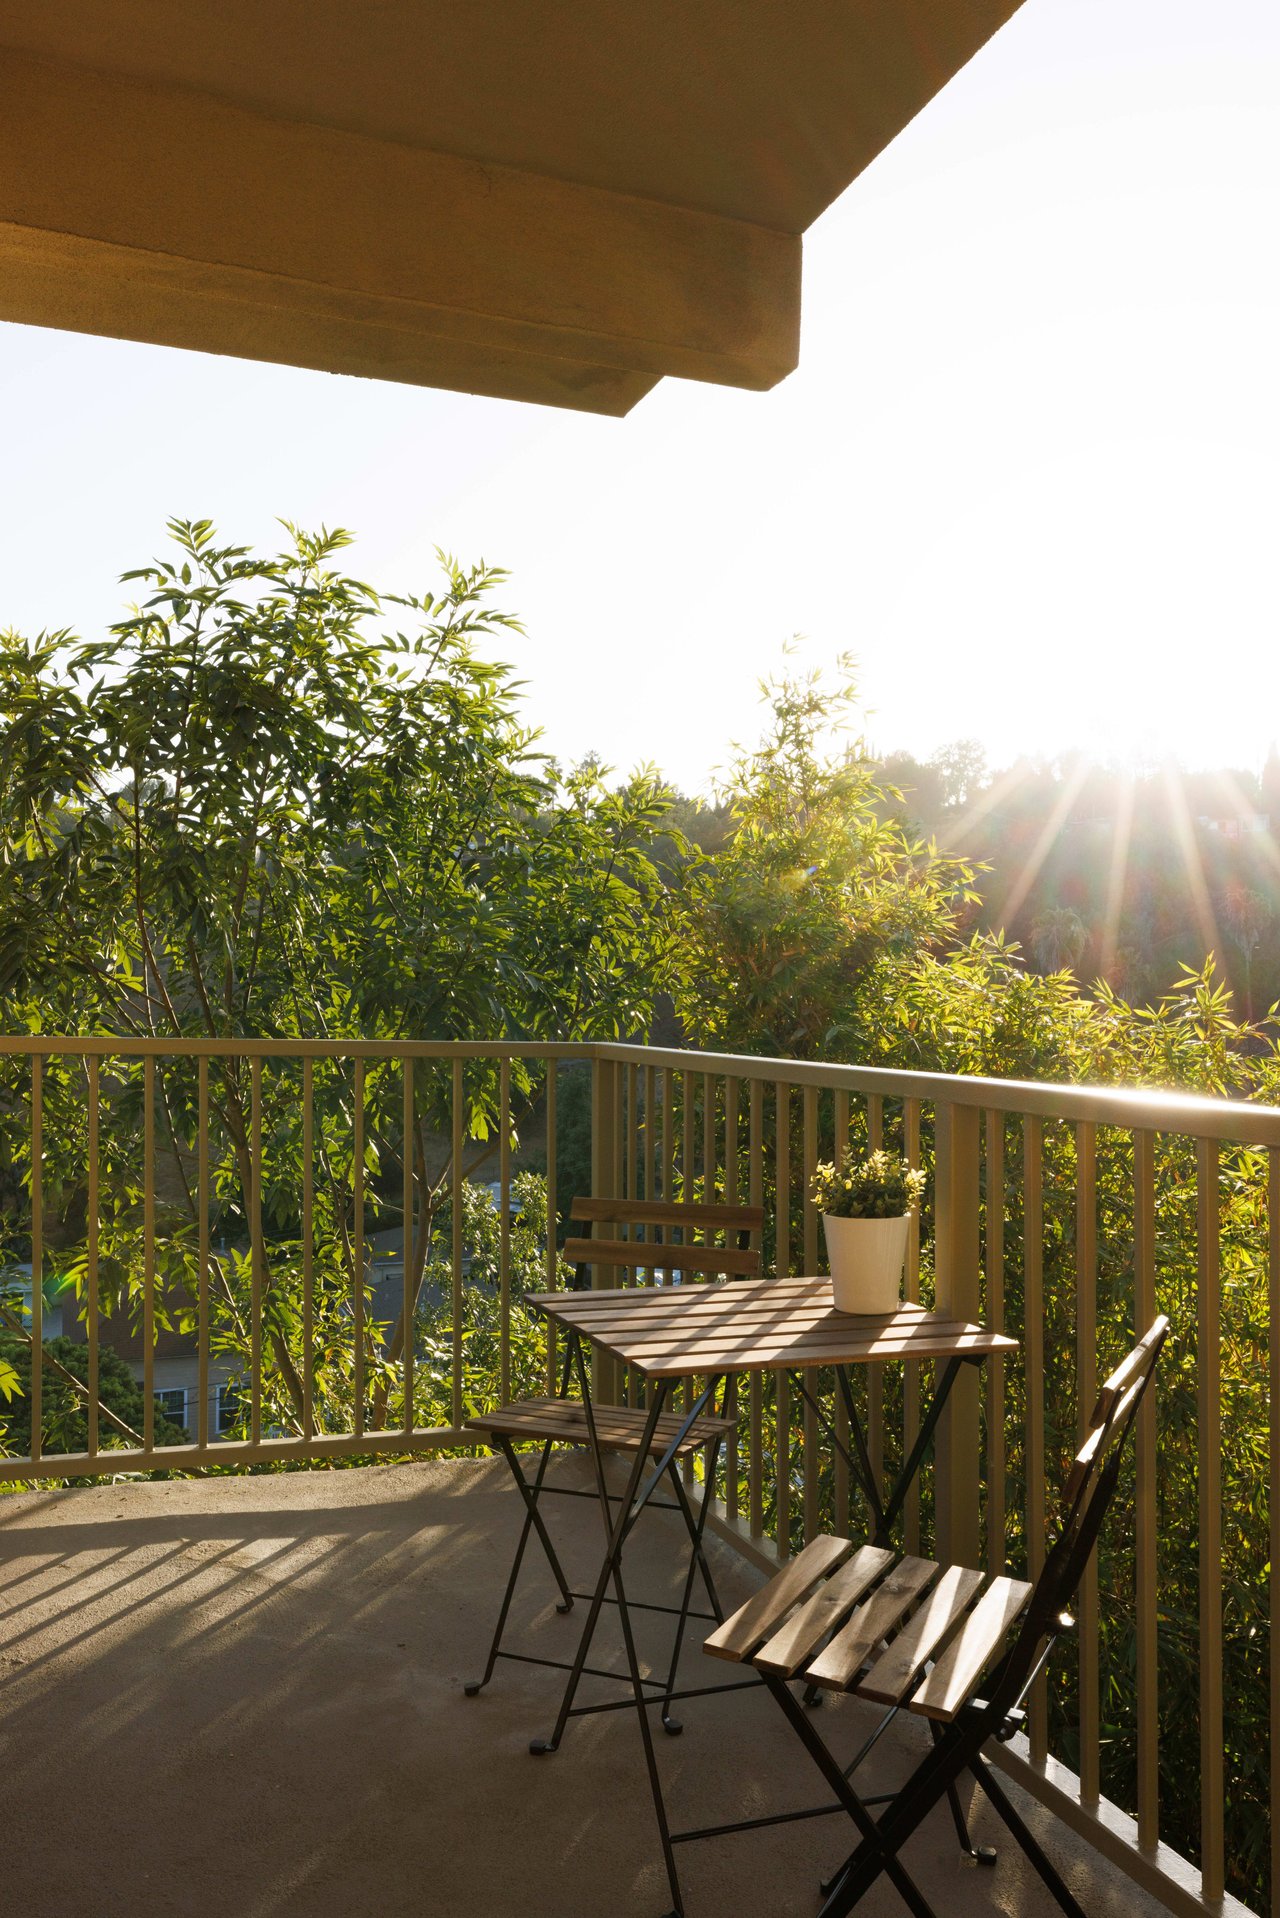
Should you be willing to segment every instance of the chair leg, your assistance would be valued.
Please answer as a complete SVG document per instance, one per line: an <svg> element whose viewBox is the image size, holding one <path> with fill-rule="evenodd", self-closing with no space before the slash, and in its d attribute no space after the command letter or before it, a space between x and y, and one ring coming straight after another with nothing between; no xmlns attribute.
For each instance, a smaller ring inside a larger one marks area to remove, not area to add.
<svg viewBox="0 0 1280 1918"><path fill-rule="evenodd" d="M500 1447L520 1488L525 1506L525 1515L495 1627L483 1677L464 1686L465 1696L475 1696L491 1681L530 1533L535 1527L562 1595L562 1601L555 1609L564 1614L572 1608L573 1600L557 1556L536 1504L552 1450L551 1442L545 1444L533 1484L526 1480L511 1442L504 1438L499 1441Z"/></svg>
<svg viewBox="0 0 1280 1918"><path fill-rule="evenodd" d="M951 1780L946 1787L946 1795L962 1854L969 1863L994 1868L998 1855L996 1849L988 1845L975 1846L972 1842L964 1809L960 1801L955 1781ZM930 1728L935 1746L941 1742L942 1733L936 1722L930 1720Z"/></svg>
<svg viewBox="0 0 1280 1918"><path fill-rule="evenodd" d="M983 1740L984 1730L955 1725L942 1735L935 1732L932 1747L884 1811L869 1835L864 1831L863 1841L823 1886L826 1899L818 1918L846 1918L883 1871L896 1883L888 1861L895 1859L924 1820L972 1761Z"/></svg>
<svg viewBox="0 0 1280 1918"><path fill-rule="evenodd" d="M865 1890L883 1873L888 1876L914 1918L935 1918L933 1910L896 1855L896 1849L884 1846L879 1828L813 1724L802 1703L794 1698L783 1681L764 1673L764 1681L786 1715L809 1754L862 1835L863 1843L850 1861L838 1873L818 1918L846 1918ZM865 1859L867 1870L866 1881L849 1897L848 1886L854 1866Z"/></svg>
<svg viewBox="0 0 1280 1918"><path fill-rule="evenodd" d="M668 1694L674 1690L692 1596L695 1576L700 1570L716 1619L722 1623L724 1616L705 1552L703 1538L710 1499L710 1490L704 1499L699 1515L695 1518L684 1487L680 1480L677 1460L673 1460L668 1471L690 1535L690 1556L685 1578L680 1611L675 1632L667 1686ZM683 1728L682 1721L670 1716L669 1699L662 1712L663 1729L671 1736L679 1735ZM713 1447L710 1470L713 1474L717 1447Z"/></svg>
<svg viewBox="0 0 1280 1918"><path fill-rule="evenodd" d="M539 1508L538 1502L547 1466L553 1449L551 1441L545 1444L537 1472L532 1483L526 1480L520 1468L518 1457L509 1439L503 1438L500 1443L524 1500L530 1522L536 1530L551 1570L561 1593L561 1601L556 1605L557 1612L566 1613L573 1609L573 1597Z"/></svg>
<svg viewBox="0 0 1280 1918"><path fill-rule="evenodd" d="M709 1503L704 1501L701 1520L695 1522L685 1487L679 1477L677 1462L673 1460L668 1470L687 1525L697 1540L695 1558L711 1608L718 1622L723 1623L725 1616L702 1540Z"/></svg>
<svg viewBox="0 0 1280 1918"><path fill-rule="evenodd" d="M647 1419L644 1436L632 1460L625 1493L619 1503L617 1519L611 1517L603 1469L597 1447L593 1444L592 1453L607 1539L606 1557L602 1563L553 1730L549 1737L531 1740L529 1750L535 1756L557 1752L566 1726L603 1605L627 1531L634 1522L632 1509L639 1491L666 1395L664 1381L660 1383ZM584 1373L584 1400L590 1408L589 1386ZM582 1364L576 1338L572 1345Z"/></svg>
<svg viewBox="0 0 1280 1918"><path fill-rule="evenodd" d="M1085 1918L1084 1912L997 1780L988 1764L979 1756L975 1756L969 1768L980 1787L1067 1918Z"/></svg>

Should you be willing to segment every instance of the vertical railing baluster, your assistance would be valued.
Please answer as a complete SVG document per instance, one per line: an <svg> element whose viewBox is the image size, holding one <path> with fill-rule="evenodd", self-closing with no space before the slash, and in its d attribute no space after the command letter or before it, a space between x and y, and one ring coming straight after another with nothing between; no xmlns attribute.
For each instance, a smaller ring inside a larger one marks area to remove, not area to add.
<svg viewBox="0 0 1280 1918"><path fill-rule="evenodd" d="M995 1110L986 1113L985 1160L985 1215L984 1256L985 1300L984 1324L993 1332L1004 1332L1004 1162L1005 1114ZM1004 1354L992 1353L986 1361L987 1415L987 1475L986 1508L987 1564L992 1577L1004 1575L1006 1562L1006 1448L1004 1418Z"/></svg>
<svg viewBox="0 0 1280 1918"><path fill-rule="evenodd" d="M1097 1236L1096 1127L1083 1121L1076 1124L1076 1294L1078 1441L1083 1444L1094 1408L1097 1389ZM1080 1797L1083 1803L1096 1806L1100 1796L1099 1606L1096 1556L1091 1556L1080 1585L1078 1626L1079 1680Z"/></svg>
<svg viewBox="0 0 1280 1918"><path fill-rule="evenodd" d="M703 1098L703 1167L702 1196L704 1203L711 1204L716 1202L717 1116L714 1076L706 1072L702 1076Z"/></svg>
<svg viewBox="0 0 1280 1918"><path fill-rule="evenodd" d="M748 1514L751 1536L758 1538L763 1536L763 1382L759 1370L751 1372L749 1380L749 1412ZM758 1077L751 1077L749 1091L748 1203L756 1207L763 1205L763 1116L764 1084ZM763 1232L758 1229L752 1234L753 1243L762 1250Z"/></svg>
<svg viewBox="0 0 1280 1918"><path fill-rule="evenodd" d="M210 1439L209 1399L210 1395L209 1359L210 1351L209 1282L210 1251L209 1060L203 1054L198 1061L197 1090L197 1401L196 1440L199 1447L206 1447ZM94 1132L96 1141L97 1078L95 1073L93 1088ZM95 1183L91 1209L91 1219L97 1207L95 1167ZM96 1221L92 1243L94 1263L96 1267ZM306 1436L311 1437L309 1419L304 1428ZM96 1400L96 1375L92 1388Z"/></svg>
<svg viewBox="0 0 1280 1918"><path fill-rule="evenodd" d="M99 1259L100 1157L100 1066L97 1057L87 1060L88 1139L86 1242L86 1312L88 1405L87 1409L88 1449L91 1456L96 1456L100 1443L99 1412Z"/></svg>
<svg viewBox="0 0 1280 1918"><path fill-rule="evenodd" d="M695 1130L696 1107L693 1072L686 1071L682 1074L681 1153L681 1196L687 1202L695 1197L695 1175L696 1153ZM672 1397L673 1407L683 1408L691 1402L692 1380L683 1377L675 1383ZM683 1472L686 1483L691 1485L693 1480L693 1464L691 1455L686 1454L683 1463Z"/></svg>
<svg viewBox="0 0 1280 1918"><path fill-rule="evenodd" d="M413 1055L407 1054L402 1061L402 1209L403 1245L401 1318L402 1324L402 1353L403 1429L408 1436L414 1430L415 1356L415 1323L416 1319L414 1237L415 1185L414 1162L415 1114L415 1069ZM506 1320L503 1312L502 1331L505 1337Z"/></svg>
<svg viewBox="0 0 1280 1918"><path fill-rule="evenodd" d="M591 1166L592 1196L599 1198L617 1198L617 1156L615 1141L618 1124L616 1070L612 1063L597 1056L592 1060L592 1136ZM611 1357L594 1346L591 1355L592 1377L592 1397L602 1403L616 1403L616 1368ZM608 1270L594 1263L591 1267L592 1290L608 1289L614 1282ZM611 1224L594 1220L587 1236L601 1238L613 1235Z"/></svg>
<svg viewBox="0 0 1280 1918"><path fill-rule="evenodd" d="M546 1178L547 1232L545 1290L556 1290L558 1281L558 1189L556 1168L558 1148L558 1058L550 1057L546 1065L547 1172ZM556 1390L557 1344L554 1328L548 1323L546 1334L546 1389L549 1396ZM509 1338L510 1307L509 1302L502 1319Z"/></svg>
<svg viewBox="0 0 1280 1918"><path fill-rule="evenodd" d="M978 1318L980 1254L980 1114L976 1107L938 1101L935 1112L936 1150L935 1204L936 1296L939 1311L967 1323ZM955 1383L937 1430L935 1484L935 1550L947 1562L973 1566L980 1553L981 1432L979 1382L973 1367L964 1367Z"/></svg>
<svg viewBox="0 0 1280 1918"><path fill-rule="evenodd" d="M353 1174L352 1178L353 1226L352 1262L353 1275L354 1397L354 1433L360 1437L365 1431L366 1393L365 1277L366 1271L364 1202L365 1192L364 1146L365 1142L365 1060L359 1055L354 1062L353 1129Z"/></svg>
<svg viewBox="0 0 1280 1918"><path fill-rule="evenodd" d="M1158 1636L1157 1393L1149 1391L1139 1411L1136 1430L1135 1553L1137 1741L1137 1819L1139 1846L1153 1852L1159 1840L1159 1754L1160 1750ZM1154 1135L1142 1129L1133 1134L1134 1167L1135 1335L1140 1337L1151 1325L1156 1313Z"/></svg>
<svg viewBox="0 0 1280 1918"><path fill-rule="evenodd" d="M661 1197L670 1202L674 1198L675 1184L675 1125L674 1110L675 1098L673 1069L664 1067L662 1074L662 1116L661 1139L662 1173Z"/></svg>
<svg viewBox="0 0 1280 1918"><path fill-rule="evenodd" d="M850 1493L849 1468L844 1454L850 1443L849 1421L843 1394L837 1391L834 1402L834 1426L837 1443L834 1460L834 1525L838 1535L847 1535L850 1525ZM838 1089L833 1095L833 1163L838 1171L843 1170L848 1160L851 1111L850 1094Z"/></svg>
<svg viewBox="0 0 1280 1918"><path fill-rule="evenodd" d="M31 1363L30 1386L30 1457L34 1463L42 1457L43 1381L43 1057L35 1053L31 1058L31 1151L30 1184L32 1216L31 1235ZM146 1441L150 1444L149 1427Z"/></svg>
<svg viewBox="0 0 1280 1918"><path fill-rule="evenodd" d="M805 1084L802 1094L802 1178L801 1201L803 1273L813 1275L817 1268L818 1211L809 1194L818 1156L818 1088ZM803 1411L803 1510L804 1539L807 1543L818 1534L821 1465L819 1424L814 1400L820 1388L819 1373L815 1368L804 1381L808 1388Z"/></svg>
<svg viewBox="0 0 1280 1918"><path fill-rule="evenodd" d="M660 1132L656 1122L657 1104L657 1072L653 1065L646 1065L644 1079L644 1173L643 1196L651 1201L659 1197L660 1149Z"/></svg>
<svg viewBox="0 0 1280 1918"><path fill-rule="evenodd" d="M510 1258L510 1192L511 1170L510 1131L510 1060L504 1056L499 1066L499 1207L500 1211L499 1268L499 1403L506 1404L511 1396L510 1373ZM551 1183L554 1176L554 1140L549 1122L547 1151L548 1167L548 1239L553 1244L555 1237L555 1221L550 1202ZM552 1073L548 1070L548 1121L550 1117Z"/></svg>
<svg viewBox="0 0 1280 1918"><path fill-rule="evenodd" d="M143 1348L144 1448L149 1453L155 1445L155 1385L154 1381L155 1321L155 1058L149 1055L144 1062L144 1123L143 1290Z"/></svg>
<svg viewBox="0 0 1280 1918"><path fill-rule="evenodd" d="M615 1195L622 1193L622 1128L620 1106L622 1094L622 1073L615 1064L608 1074L609 1094L612 1110L611 1128L609 1134L610 1165L608 1191ZM615 1404L624 1404L624 1373L621 1361L610 1358L606 1360L610 1382L608 1402ZM619 1283L615 1276L606 1272L602 1278L603 1287L611 1287ZM692 1472L692 1461L686 1458L686 1475ZM610 1227L610 1235L614 1234L615 1228Z"/></svg>
<svg viewBox="0 0 1280 1918"><path fill-rule="evenodd" d="M867 1439L869 1456L877 1484L883 1489L884 1421L884 1369L882 1363L874 1362L866 1366L867 1418ZM873 1152L882 1149L884 1138L883 1098L877 1094L870 1094L867 1099L868 1149Z"/></svg>
<svg viewBox="0 0 1280 1918"><path fill-rule="evenodd" d="M302 1062L302 1097L303 1119L301 1216L303 1293L303 1422L305 1435L309 1440L315 1431L315 1308L314 1285L314 1063L309 1055ZM206 1183L208 1178L207 1145L202 1172ZM202 1136L207 1129L207 1083L206 1079L206 1125L202 1127ZM207 1218L207 1195L203 1209Z"/></svg>
<svg viewBox="0 0 1280 1918"><path fill-rule="evenodd" d="M642 1129L641 1096L642 1068L625 1062L619 1069L623 1114L623 1195L633 1200L644 1197L644 1160L645 1145ZM619 1395L623 1402L635 1408L645 1402L645 1383L638 1371L618 1366ZM649 1237L648 1228L641 1222L621 1227L621 1236L638 1245L647 1244ZM643 1265L637 1264L623 1269L613 1284L642 1284Z"/></svg>
<svg viewBox="0 0 1280 1918"><path fill-rule="evenodd" d="M250 1067L251 1095L249 1192L250 1271L251 1283L250 1316L250 1353L251 1387L250 1437L254 1447L260 1443L262 1434L262 1332L263 1298L261 1194L262 1182L262 1060L255 1056Z"/></svg>
<svg viewBox="0 0 1280 1918"><path fill-rule="evenodd" d="M725 1203L731 1205L739 1204L739 1152L738 1137L740 1088L738 1076L728 1075L725 1080L725 1137L723 1189ZM726 1510L730 1520L737 1520L740 1508L738 1427L736 1423L725 1447L725 1464ZM729 1416L736 1419L738 1408L738 1383L736 1375L730 1381ZM726 1244L736 1243L736 1235L728 1234Z"/></svg>
<svg viewBox="0 0 1280 1918"><path fill-rule="evenodd" d="M702 1078L703 1112L702 1143L702 1171L701 1194L703 1203L710 1204L716 1203L718 1142L716 1079L711 1073L703 1073ZM690 1389L696 1394L705 1388L705 1380L696 1377L690 1380ZM704 1466L710 1455L709 1448L704 1453ZM692 1458L689 1462L692 1471Z"/></svg>
<svg viewBox="0 0 1280 1918"><path fill-rule="evenodd" d="M637 1141L636 1137L634 1088L635 1068L625 1061L619 1070L622 1084L623 1140L622 1158L623 1170L622 1195L628 1199L636 1197L636 1161Z"/></svg>
<svg viewBox="0 0 1280 1918"><path fill-rule="evenodd" d="M639 1147L637 1101L638 1069L625 1061L619 1069L623 1120L622 1171L622 1191L624 1198L633 1199L638 1196L637 1161ZM637 1406L642 1388L639 1374L632 1370L619 1368L621 1395L626 1403L633 1407ZM615 1282L622 1285L639 1283L640 1266L633 1265L622 1269ZM632 1242L642 1242L646 1235L643 1226L627 1225L621 1228L621 1236Z"/></svg>
<svg viewBox="0 0 1280 1918"><path fill-rule="evenodd" d="M1211 1905L1222 1898L1225 1885L1222 1539L1221 1310L1219 1158L1216 1140L1197 1140L1197 1411L1198 1415L1200 1743L1201 1813L1201 1893Z"/></svg>
<svg viewBox="0 0 1280 1918"><path fill-rule="evenodd" d="M777 1269L779 1278L789 1277L791 1268L790 1233L790 1089L783 1081L775 1084L775 1164ZM775 1373L777 1547L779 1556L785 1560L790 1556L790 1407L789 1378L784 1369Z"/></svg>
<svg viewBox="0 0 1280 1918"><path fill-rule="evenodd" d="M920 1381L918 1364L908 1364L903 1367L903 1457L907 1457L918 1433L920 1412ZM907 1302L918 1303L920 1296L920 1219L918 1210L912 1214L909 1228L904 1290ZM912 1168L918 1168L921 1162L921 1108L918 1099L904 1101L904 1155ZM904 1542L909 1553L919 1554L921 1517L919 1479L917 1474L908 1492L904 1507Z"/></svg>
<svg viewBox="0 0 1280 1918"><path fill-rule="evenodd" d="M682 1074L681 1138L681 1166L682 1196L686 1201L694 1197L694 1175L695 1157L694 1126L695 1114L694 1075L688 1070Z"/></svg>
<svg viewBox="0 0 1280 1918"><path fill-rule="evenodd" d="M1272 1146L1267 1153L1269 1446L1269 1580L1268 1603L1269 1667L1269 1837L1272 1914L1280 1914L1280 1747L1280 1648L1277 1644L1277 1621L1280 1617L1280 1376L1280 1149Z"/></svg>
<svg viewBox="0 0 1280 1918"><path fill-rule="evenodd" d="M1030 1115L1023 1118L1024 1198L1024 1335L1026 1422L1025 1448L1028 1578L1037 1579L1044 1563L1046 1502L1044 1420L1043 1195L1042 1121ZM1032 1688L1029 1701L1028 1732L1033 1764L1043 1764L1047 1755L1047 1678L1042 1671Z"/></svg>
<svg viewBox="0 0 1280 1918"><path fill-rule="evenodd" d="M740 1203L740 1115L741 1083L738 1075L728 1075L725 1080L725 1141L724 1164L724 1197L726 1204Z"/></svg>
<svg viewBox="0 0 1280 1918"><path fill-rule="evenodd" d="M451 1087L451 1303L452 1316L451 1339L451 1425L456 1430L461 1427L463 1416L463 1203L464 1101L463 1060L455 1057L452 1064Z"/></svg>

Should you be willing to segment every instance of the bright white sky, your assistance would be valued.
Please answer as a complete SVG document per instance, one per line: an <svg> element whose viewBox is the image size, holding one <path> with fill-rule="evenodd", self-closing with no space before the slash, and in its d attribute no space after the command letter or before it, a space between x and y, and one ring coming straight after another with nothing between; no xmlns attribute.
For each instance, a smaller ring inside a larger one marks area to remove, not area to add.
<svg viewBox="0 0 1280 1918"><path fill-rule="evenodd" d="M275 516L356 529L352 570L390 590L428 584L435 545L510 568L509 602L529 631L503 649L529 684L528 713L566 758L594 749L621 768L651 759L691 789L758 727L756 684L797 631L813 664L856 652L876 745L927 753L949 739L978 736L995 762L1070 748L1255 766L1280 730L1277 532L1280 497L1280 9L1275 0L1028 0L1020 13L827 214L806 239L802 367L769 396L667 381L624 422L0 325L0 624L100 629L124 601L115 576L156 552L167 515L211 516L230 538L269 543Z"/></svg>

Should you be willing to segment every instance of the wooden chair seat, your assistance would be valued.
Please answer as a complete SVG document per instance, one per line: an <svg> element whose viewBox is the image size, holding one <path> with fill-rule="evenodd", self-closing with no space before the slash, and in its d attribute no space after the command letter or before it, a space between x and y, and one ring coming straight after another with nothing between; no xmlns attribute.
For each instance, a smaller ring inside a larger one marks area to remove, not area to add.
<svg viewBox="0 0 1280 1918"><path fill-rule="evenodd" d="M884 1705L899 1705L944 1723L953 1720L976 1690L1032 1596L1032 1584L931 1561L823 1535L808 1545L704 1642L706 1652L784 1680L796 1678L824 1689L847 1691ZM920 1678L929 1660L937 1662Z"/></svg>
<svg viewBox="0 0 1280 1918"><path fill-rule="evenodd" d="M580 1401L555 1398L539 1398L510 1403L466 1420L466 1427L481 1433L500 1435L515 1440L586 1445L590 1442L585 1409ZM593 1406L598 1441L604 1449L634 1453L641 1445L648 1415L644 1407ZM691 1452L715 1439L724 1440L736 1430L734 1421L705 1415L697 1420L679 1448L679 1455ZM659 1417L650 1449L654 1456L662 1455L682 1424L682 1414L670 1413Z"/></svg>

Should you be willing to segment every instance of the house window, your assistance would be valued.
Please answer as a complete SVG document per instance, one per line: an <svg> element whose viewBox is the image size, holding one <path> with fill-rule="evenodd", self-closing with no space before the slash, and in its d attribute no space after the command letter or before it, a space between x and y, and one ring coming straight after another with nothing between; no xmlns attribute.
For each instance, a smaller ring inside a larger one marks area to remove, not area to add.
<svg viewBox="0 0 1280 1918"><path fill-rule="evenodd" d="M216 1418L216 1428L218 1436L224 1436L234 1431L242 1415L243 1405L239 1388L233 1385L220 1385L217 1389Z"/></svg>
<svg viewBox="0 0 1280 1918"><path fill-rule="evenodd" d="M168 1388L155 1391L153 1395L157 1411L172 1423L185 1429L187 1422L187 1392L185 1388Z"/></svg>

